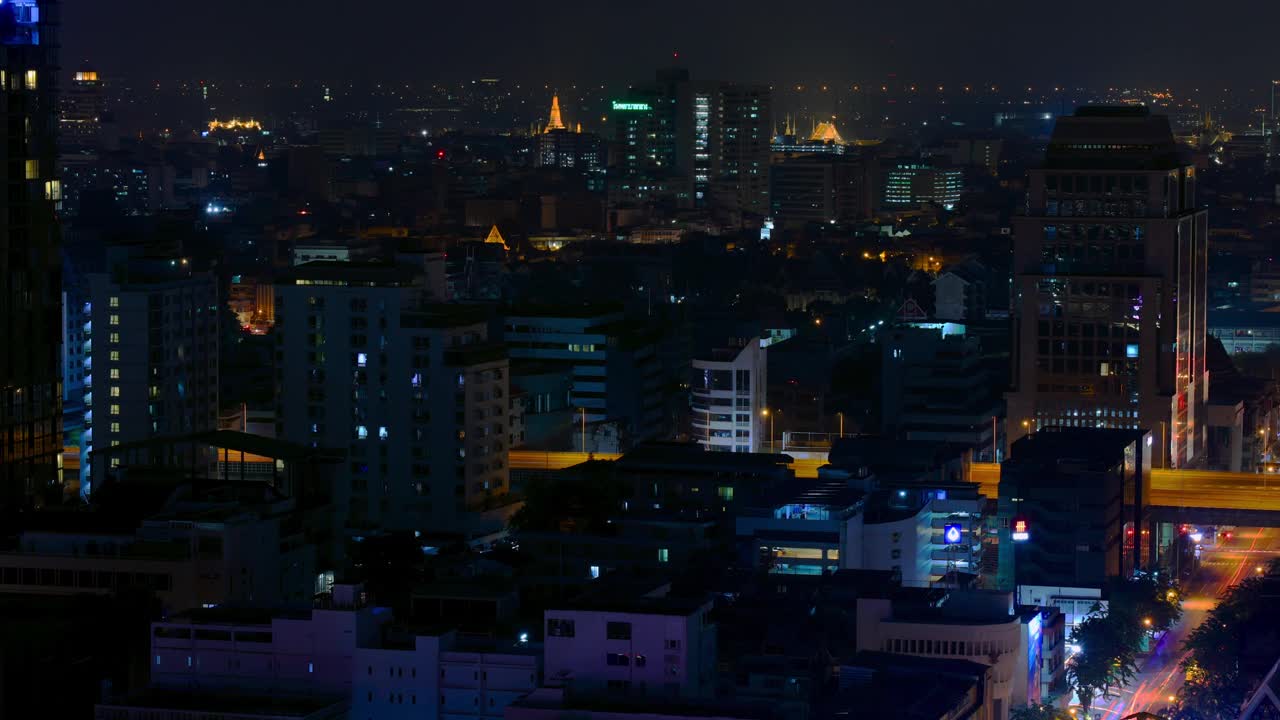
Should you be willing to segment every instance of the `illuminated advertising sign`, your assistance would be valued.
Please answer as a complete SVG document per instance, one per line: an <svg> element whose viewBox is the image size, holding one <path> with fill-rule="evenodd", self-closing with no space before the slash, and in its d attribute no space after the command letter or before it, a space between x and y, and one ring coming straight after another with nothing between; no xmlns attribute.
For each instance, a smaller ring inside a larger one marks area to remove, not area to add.
<svg viewBox="0 0 1280 720"><path fill-rule="evenodd" d="M1041 657L1042 637L1042 619L1038 613L1027 622L1028 691L1029 696L1038 701L1040 688L1039 675Z"/></svg>
<svg viewBox="0 0 1280 720"><path fill-rule="evenodd" d="M1025 519L1014 519L1012 527L1012 540L1018 542L1028 541L1029 537L1029 525Z"/></svg>
<svg viewBox="0 0 1280 720"><path fill-rule="evenodd" d="M612 109L615 111L647 111L651 110L651 106L647 103L639 102L632 102L612 101Z"/></svg>
<svg viewBox="0 0 1280 720"><path fill-rule="evenodd" d="M947 524L944 526L943 541L945 545L950 545L959 544L962 539L962 531L961 524Z"/></svg>

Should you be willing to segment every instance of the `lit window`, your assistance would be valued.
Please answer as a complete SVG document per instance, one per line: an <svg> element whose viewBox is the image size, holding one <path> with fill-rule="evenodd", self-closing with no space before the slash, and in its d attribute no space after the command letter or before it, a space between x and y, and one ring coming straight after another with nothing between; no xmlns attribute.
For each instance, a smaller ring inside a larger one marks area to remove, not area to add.
<svg viewBox="0 0 1280 720"><path fill-rule="evenodd" d="M590 575L592 579L598 579L600 575L600 567L597 565L591 565L590 568Z"/></svg>
<svg viewBox="0 0 1280 720"><path fill-rule="evenodd" d="M110 353L110 361L114 362L119 361L120 358L119 351L113 349Z"/></svg>
<svg viewBox="0 0 1280 720"><path fill-rule="evenodd" d="M386 440L388 437L388 430L386 426L380 426L378 433L380 440Z"/></svg>
<svg viewBox="0 0 1280 720"><path fill-rule="evenodd" d="M115 344L120 342L120 336L118 332L113 332L109 334L109 343Z"/></svg>
<svg viewBox="0 0 1280 720"><path fill-rule="evenodd" d="M357 425L356 432L357 438L362 440L367 439L368 435L368 431L365 425Z"/></svg>
<svg viewBox="0 0 1280 720"><path fill-rule="evenodd" d="M111 296L109 299L109 307L114 308L119 307L119 296Z"/></svg>
<svg viewBox="0 0 1280 720"><path fill-rule="evenodd" d="M110 422L110 433L120 433L120 422Z"/></svg>
<svg viewBox="0 0 1280 720"><path fill-rule="evenodd" d="M669 550L666 548L658 548L658 561L661 563L665 563L669 562Z"/></svg>
<svg viewBox="0 0 1280 720"><path fill-rule="evenodd" d="M119 379L120 373L118 368L111 368L109 372L110 379Z"/></svg>
<svg viewBox="0 0 1280 720"><path fill-rule="evenodd" d="M120 458L113 457L110 461L110 467L114 468L118 468L120 465Z"/></svg>
<svg viewBox="0 0 1280 720"><path fill-rule="evenodd" d="M414 373L411 379L411 383L412 387L416 388L420 388L422 385L422 373Z"/></svg>
<svg viewBox="0 0 1280 720"><path fill-rule="evenodd" d="M27 70L25 74L25 86L27 90L36 90L38 86L38 75L36 70Z"/></svg>
<svg viewBox="0 0 1280 720"><path fill-rule="evenodd" d="M111 314L109 317L109 325L119 325L119 314Z"/></svg>
<svg viewBox="0 0 1280 720"><path fill-rule="evenodd" d="M110 397L120 397L120 386L110 386Z"/></svg>
<svg viewBox="0 0 1280 720"><path fill-rule="evenodd" d="M367 354L362 352L357 354L357 366L363 368L367 366Z"/></svg>
<svg viewBox="0 0 1280 720"><path fill-rule="evenodd" d="M39 163L38 159L27 159L25 162L25 179L30 180L39 179Z"/></svg>
<svg viewBox="0 0 1280 720"><path fill-rule="evenodd" d="M62 190L60 181L56 180L45 181L45 199L51 201L62 201Z"/></svg>
<svg viewBox="0 0 1280 720"><path fill-rule="evenodd" d="M120 405L116 404L111 404L109 408L109 413L112 415L120 415Z"/></svg>

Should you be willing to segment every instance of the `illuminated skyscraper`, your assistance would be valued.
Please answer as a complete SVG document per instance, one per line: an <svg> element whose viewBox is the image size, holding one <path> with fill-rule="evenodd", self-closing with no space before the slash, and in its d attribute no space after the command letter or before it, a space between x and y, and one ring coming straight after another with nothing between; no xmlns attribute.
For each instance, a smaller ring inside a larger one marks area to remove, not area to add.
<svg viewBox="0 0 1280 720"><path fill-rule="evenodd" d="M98 146L103 113L106 111L102 84L98 72L84 65L80 70L75 73L72 81L61 99L60 140L62 146L67 149L91 148Z"/></svg>
<svg viewBox="0 0 1280 720"><path fill-rule="evenodd" d="M1156 447L1151 455L1154 466L1185 467L1205 452L1208 379L1205 363L1207 234L1207 211L1196 208L1194 167L1180 159L1168 119L1141 108L1087 107L1057 121L1043 167L1031 170L1026 215L1014 218L1015 366L1012 391L1008 396L1009 442L1045 426L1147 429Z"/></svg>
<svg viewBox="0 0 1280 720"><path fill-rule="evenodd" d="M675 68L659 71L654 82L633 87L625 100L613 102L617 148L614 165L618 185L635 190L633 200L645 200L650 195L665 195L679 206L716 207L734 214L761 216L767 215L771 128L771 91L767 86L692 81L687 70Z"/></svg>
<svg viewBox="0 0 1280 720"><path fill-rule="evenodd" d="M56 174L57 46L55 35L58 5L54 0L9 0L0 4L0 77L0 133L4 139L4 162L0 164L0 178L5 188L0 201L0 325L0 507L29 504L59 479L58 466L61 448L60 337L60 230L56 213L63 193Z"/></svg>

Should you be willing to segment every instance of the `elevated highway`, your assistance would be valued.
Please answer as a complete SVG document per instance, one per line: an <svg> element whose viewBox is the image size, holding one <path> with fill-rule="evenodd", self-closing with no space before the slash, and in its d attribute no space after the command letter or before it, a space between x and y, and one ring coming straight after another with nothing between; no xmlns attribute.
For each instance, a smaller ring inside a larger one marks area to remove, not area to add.
<svg viewBox="0 0 1280 720"><path fill-rule="evenodd" d="M1150 502L1153 519L1170 522L1187 522L1260 526L1280 526L1280 475L1190 470L1153 470ZM509 463L512 470L554 470L578 464L591 458L599 460L617 460L621 455L604 453L554 452L516 450L510 452ZM1000 465L991 463L971 463L968 480L980 486L981 492L991 498L998 497ZM826 461L821 458L798 458L789 464L799 478L814 478Z"/></svg>

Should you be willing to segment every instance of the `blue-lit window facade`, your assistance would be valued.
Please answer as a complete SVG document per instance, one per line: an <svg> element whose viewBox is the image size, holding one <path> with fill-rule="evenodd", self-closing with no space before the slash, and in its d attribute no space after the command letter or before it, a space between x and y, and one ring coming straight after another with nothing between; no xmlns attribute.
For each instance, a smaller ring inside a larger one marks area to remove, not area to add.
<svg viewBox="0 0 1280 720"><path fill-rule="evenodd" d="M39 26L40 22L40 10L37 0L7 0L0 3L0 35L5 45L40 45L40 40Z"/></svg>

